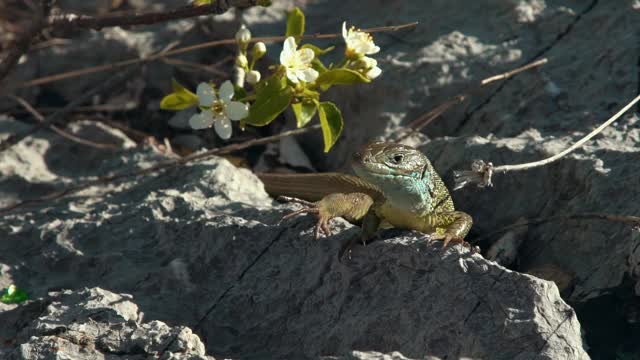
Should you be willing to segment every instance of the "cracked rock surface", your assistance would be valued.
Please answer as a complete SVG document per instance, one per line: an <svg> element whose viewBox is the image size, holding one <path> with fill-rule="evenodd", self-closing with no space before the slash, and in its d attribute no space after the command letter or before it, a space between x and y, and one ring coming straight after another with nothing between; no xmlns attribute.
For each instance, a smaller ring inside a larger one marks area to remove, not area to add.
<svg viewBox="0 0 640 360"><path fill-rule="evenodd" d="M256 177L246 169L238 169L222 158L214 158L156 176L122 181L115 192L106 193L103 187L94 187L60 201L13 212L0 219L0 259L2 284L15 283L28 290L34 300L24 305L2 305L2 352L16 359L45 359L60 353L89 358L141 358L154 354L168 358L203 358L208 355L223 358L314 358L325 356L368 358L396 351L410 359L429 356L513 359L586 359L576 314L561 298L555 284L509 270L456 246L443 251L438 243L427 243L419 233L387 230L380 240L354 249L352 260L337 258L342 244L358 233L358 228L338 219L334 236L314 242L310 219L302 217L281 225L274 225L292 207L274 204ZM158 156L144 149L131 149L103 156L100 171L119 170ZM44 134L32 140L51 145L73 146ZM20 148L24 157L44 156L39 149ZM28 172L28 163L22 168L12 162L14 172ZM9 159L19 158L15 148L4 154Z"/></svg>
<svg viewBox="0 0 640 360"><path fill-rule="evenodd" d="M12 350L0 348L0 353L3 359L145 359L150 358L204 360L214 358L205 355L204 343L189 328L182 326L171 327L160 321L154 320L144 323L142 315L133 301L131 295L117 294L96 287L51 293L16 310L0 313L3 326L1 336L16 345Z"/></svg>
<svg viewBox="0 0 640 360"><path fill-rule="evenodd" d="M17 319L0 340L0 355L24 356L23 347L43 358L55 357L34 314L55 298L80 304L97 291L112 292L145 313L135 331L165 334L143 344L139 356L150 355L182 326L198 335L207 350L192 355L240 358L296 357L393 358L518 358L585 359L580 331L594 359L608 359L637 353L640 282L640 236L626 225L601 221L561 221L526 227L504 235L518 245L511 269L553 279L577 311L581 326L552 283L511 271L455 247L442 254L437 245L426 245L417 234L387 231L381 240L354 251L354 260L341 262L335 257L342 243L358 230L340 221L332 237L315 243L311 238L311 220L296 219L280 226L273 225L290 207L273 204L255 177L219 158L152 176L87 189L66 200L45 203L0 216L0 288L16 282L37 300L26 306L0 305L0 319ZM361 28L418 21L421 25L411 32L375 34L382 76L370 85L346 88L334 87L327 97L338 104L345 118L345 131L331 154L323 155L320 135L305 136L301 143L318 169L347 171L348 157L362 144L375 138L395 140L398 128L485 78L545 56L549 64L487 88L439 118L408 141L425 152L450 185L451 170L466 169L475 158L501 165L534 161L560 152L602 122L638 92L639 57L635 25L640 23L639 1L604 1L496 0L477 2L462 0L367 2L329 0L281 1L266 9L248 9L240 15L256 36L278 34L284 27L284 10L295 4L304 7L309 33L338 33L343 20ZM550 166L508 175L495 174L493 189L467 189L453 193L457 207L475 218L470 241L523 219L591 212L639 216L640 117L630 113L571 155ZM93 151L41 132L0 155L0 206L46 194L69 184L126 169L146 167L164 158L147 149L135 149L124 135L88 122L70 125L71 131L103 136L129 150L118 152ZM17 82L91 65L115 61L161 49L175 38L188 36L186 43L208 41L188 20L154 28L113 29L82 34L76 45L30 53L13 78ZM143 85L149 94L167 94L172 68L151 63L142 77L122 96L138 99ZM20 92L31 101L44 92L69 100L110 75L103 72L86 81L68 80ZM233 36L232 14L225 14L209 25L222 37ZM25 124L0 117L0 137L27 129ZM55 310L69 329L94 320L70 321L62 310ZM96 358L121 356L95 345ZM186 54L184 59L198 62L212 53ZM280 44L270 45L268 55L277 60ZM485 251L501 234L480 243ZM191 356L186 345L172 356ZM74 342L65 342L72 351L85 351ZM61 61L60 50L78 61ZM316 45L342 45L340 39ZM86 4L69 0L63 6ZM100 328L112 332L108 321ZM149 101L151 112L159 99Z"/></svg>

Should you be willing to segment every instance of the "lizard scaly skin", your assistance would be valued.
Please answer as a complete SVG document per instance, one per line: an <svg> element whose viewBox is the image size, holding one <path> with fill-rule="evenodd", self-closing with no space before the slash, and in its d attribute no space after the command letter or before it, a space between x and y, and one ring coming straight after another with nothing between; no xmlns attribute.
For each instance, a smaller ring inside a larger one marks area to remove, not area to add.
<svg viewBox="0 0 640 360"><path fill-rule="evenodd" d="M455 210L453 202L445 185L426 156L416 149L405 145L380 142L375 142L367 145L353 156L352 166L358 177L334 173L299 175L282 175L260 174L267 191L272 195L288 195L310 200L319 200L314 203L307 203L308 207L288 215L285 218L304 212L313 213L318 216L318 224L316 230L316 238L322 232L329 234L328 221L335 217L342 217L352 222L362 222L362 234L360 239L365 242L371 238L381 225L390 225L397 228L415 230L428 234L434 239L444 240L444 247L451 241L464 243L463 239L467 234L472 224L472 218L466 213Z"/></svg>

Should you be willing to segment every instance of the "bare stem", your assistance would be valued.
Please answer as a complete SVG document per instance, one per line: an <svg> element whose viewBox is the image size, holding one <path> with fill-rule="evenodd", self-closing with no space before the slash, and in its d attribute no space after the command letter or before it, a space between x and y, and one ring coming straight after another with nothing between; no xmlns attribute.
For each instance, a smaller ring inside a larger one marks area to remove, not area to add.
<svg viewBox="0 0 640 360"><path fill-rule="evenodd" d="M69 14L58 15L49 17L48 22L50 28L54 31L67 31L87 28L97 30L107 27L124 26L147 25L204 15L221 14L225 12L231 7L248 7L255 6L258 0L219 0L211 2L212 4L197 6L186 6L166 11L122 14L110 14L98 16L92 16Z"/></svg>
<svg viewBox="0 0 640 360"><path fill-rule="evenodd" d="M21 201L0 209L0 214L5 214L17 208L23 207L28 205L42 203L59 199L92 186L103 184L127 178L141 176L165 170L171 168L182 166L188 163L206 159L216 155L225 154L255 146L269 143L277 141L285 137L300 135L315 130L320 129L320 125L314 125L305 128L286 131L278 134L262 138L249 140L241 143L231 144L223 147L211 149L201 153L195 153L183 158L164 161L145 169L117 173L100 177L98 179L86 182L81 184L73 185L59 191L56 191L39 198Z"/></svg>
<svg viewBox="0 0 640 360"><path fill-rule="evenodd" d="M101 143L89 140L83 138L70 133L56 126L56 125L51 124L47 126L53 131L59 135L67 139L80 144L87 146L104 150L105 149L114 150L120 148L116 145L112 144ZM46 121L45 117L33 107L24 99L20 97L13 95L8 95L18 103L37 120L42 123L42 122Z"/></svg>
<svg viewBox="0 0 640 360"><path fill-rule="evenodd" d="M481 160L474 160L471 171L454 171L455 185L454 190L458 190L470 184L477 184L478 187L483 187L492 186L492 177L493 173L498 172L505 173L511 171L519 171L547 165L565 156L571 152L579 148L592 138L614 122L635 105L640 99L640 95L638 95L620 110L601 125L579 140L568 148L557 154L542 160L520 164L512 165L505 165L494 167L492 163Z"/></svg>
<svg viewBox="0 0 640 360"><path fill-rule="evenodd" d="M63 116L70 112L78 106L92 98L96 94L106 89L110 88L121 81L125 79L130 75L131 71L126 71L111 78L83 94L58 111L49 116L31 128L21 133L13 134L7 138L4 142L0 143L0 152L4 151L16 144L25 138L35 133L41 129L50 125L57 121Z"/></svg>
<svg viewBox="0 0 640 360"><path fill-rule="evenodd" d="M559 159L578 148L614 122L636 104L640 99L640 94L638 96L597 128L565 150L555 155L545 159L533 162L515 165L504 165L493 168L494 172L503 172L523 170L546 165Z"/></svg>

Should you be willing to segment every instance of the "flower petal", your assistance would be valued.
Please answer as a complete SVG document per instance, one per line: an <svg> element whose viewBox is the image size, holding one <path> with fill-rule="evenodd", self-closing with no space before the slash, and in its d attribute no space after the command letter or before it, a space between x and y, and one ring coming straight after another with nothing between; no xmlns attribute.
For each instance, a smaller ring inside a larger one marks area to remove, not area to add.
<svg viewBox="0 0 640 360"><path fill-rule="evenodd" d="M248 105L241 102L232 101L227 104L226 111L227 116L232 120L240 120L248 116L249 111L248 109Z"/></svg>
<svg viewBox="0 0 640 360"><path fill-rule="evenodd" d="M214 128L219 137L226 140L230 138L232 133L232 126L230 121L228 117L220 116L215 118L214 124Z"/></svg>
<svg viewBox="0 0 640 360"><path fill-rule="evenodd" d="M364 62L365 68L372 68L377 66L377 60L374 59L369 57L364 56L360 59Z"/></svg>
<svg viewBox="0 0 640 360"><path fill-rule="evenodd" d="M372 68L366 73L367 78L371 79L372 80L376 78L381 74L382 70L378 67L377 66Z"/></svg>
<svg viewBox="0 0 640 360"><path fill-rule="evenodd" d="M216 99L215 93L213 88L209 84L205 83L201 83L197 86L197 90L196 90L199 101L199 105L208 107L212 105L212 104Z"/></svg>
<svg viewBox="0 0 640 360"><path fill-rule="evenodd" d="M213 117L211 111L207 110L197 114L195 114L189 119L189 124L192 128L197 130L202 129L209 128L213 123Z"/></svg>
<svg viewBox="0 0 640 360"><path fill-rule="evenodd" d="M298 71L297 74L298 78L299 78L305 82L313 82L318 78L319 74L316 70L311 68L308 68L301 71Z"/></svg>
<svg viewBox="0 0 640 360"><path fill-rule="evenodd" d="M283 49L280 55L280 62L281 64L286 66L291 63L291 59L292 59L297 48L297 46L293 37L289 37L284 41L283 45Z"/></svg>
<svg viewBox="0 0 640 360"><path fill-rule="evenodd" d="M304 64L309 64L313 59L315 55L312 49L306 48L297 51L297 53L299 57L300 62Z"/></svg>
<svg viewBox="0 0 640 360"><path fill-rule="evenodd" d="M296 71L290 68L286 68L286 75L289 80L296 84L300 83L296 75Z"/></svg>
<svg viewBox="0 0 640 360"><path fill-rule="evenodd" d="M342 25L342 36L345 41L346 41L346 40L348 36L346 25L346 21L344 21Z"/></svg>
<svg viewBox="0 0 640 360"><path fill-rule="evenodd" d="M380 51L380 47L373 45L373 42L371 42L371 46L368 48L366 53L364 54L370 55L378 53Z"/></svg>
<svg viewBox="0 0 640 360"><path fill-rule="evenodd" d="M232 84L229 80L226 80L221 86L219 90L219 96L222 101L226 103L230 101L233 98L234 94L234 88Z"/></svg>

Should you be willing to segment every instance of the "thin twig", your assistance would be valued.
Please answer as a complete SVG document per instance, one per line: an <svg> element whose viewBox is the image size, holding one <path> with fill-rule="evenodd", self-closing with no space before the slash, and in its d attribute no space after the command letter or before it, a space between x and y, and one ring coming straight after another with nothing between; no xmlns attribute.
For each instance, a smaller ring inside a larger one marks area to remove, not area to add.
<svg viewBox="0 0 640 360"><path fill-rule="evenodd" d="M45 25L45 17L49 14L51 7L50 1L46 0L42 0L40 3L40 8L36 10L32 21L24 33L20 36L7 47L9 49L6 55L0 60L0 82L7 76L17 63L22 56L28 51L32 41L42 30Z"/></svg>
<svg viewBox="0 0 640 360"><path fill-rule="evenodd" d="M21 133L13 134L7 138L4 142L0 143L0 152L4 151L16 144L25 138L50 125L59 120L63 116L67 114L76 107L89 100L96 94L100 93L102 91L110 88L120 82L128 78L132 71L127 71L116 75L101 83L97 86L78 97L61 109L46 118L31 128Z"/></svg>
<svg viewBox="0 0 640 360"><path fill-rule="evenodd" d="M144 58L135 58L104 65L85 68L47 76L18 84L13 87L17 89L22 88L27 88L50 83L57 81L100 72L112 70L131 65L153 61L168 56L176 55L201 49L225 45L231 45L236 43L236 39L229 39L217 40L157 53L148 56ZM370 28L362 31L373 33L371 32L396 31L414 27L418 24L416 22L392 26ZM283 41L286 37L282 36L272 36L268 37L262 37L252 38L250 42L256 42L260 41L268 43ZM326 39L339 37L342 34L333 33L335 34L324 34L306 35L299 38L303 39Z"/></svg>
<svg viewBox="0 0 640 360"><path fill-rule="evenodd" d="M59 191L53 192L42 197L28 200L20 201L6 207L0 208L0 215L5 214L12 210L32 204L42 203L48 201L56 200L89 187L127 178L141 176L176 167L182 166L188 163L207 159L214 156L241 150L251 147L265 144L277 141L285 137L300 135L315 130L320 129L320 125L314 125L305 128L286 131L278 134L262 138L249 140L241 143L232 144L218 148L211 149L201 153L195 153L182 158L159 162L157 164L147 168L133 171L121 172L100 177L95 180L89 181L81 184L73 185Z"/></svg>
<svg viewBox="0 0 640 360"><path fill-rule="evenodd" d="M455 184L454 191L461 188L474 183L481 187L493 186L491 180L493 173L498 172L505 173L511 171L519 171L547 165L565 156L571 152L579 148L592 138L614 122L636 104L640 99L640 95L638 95L624 107L602 124L568 148L557 154L542 160L520 164L512 165L505 165L494 167L492 163L481 160L474 161L471 171L454 171Z"/></svg>
<svg viewBox="0 0 640 360"><path fill-rule="evenodd" d="M197 6L190 5L167 11L126 14L110 14L98 16L89 16L83 15L67 14L52 16L48 19L49 27L54 31L65 31L81 29L85 28L97 30L107 27L124 26L147 25L174 20L194 17L204 15L217 14L221 14L225 12L231 7L237 7L244 8L257 5L260 1L256 0L227 0L225 1L213 1L212 4Z"/></svg>
<svg viewBox="0 0 640 360"><path fill-rule="evenodd" d="M165 58L161 60L167 64L179 67L184 67L185 70L202 72L216 75L223 78L228 77L228 73L215 68L215 67L200 64L173 58Z"/></svg>
<svg viewBox="0 0 640 360"><path fill-rule="evenodd" d="M221 14L225 12L231 7L238 7L242 8L254 6L261 1L257 0L224 0L214 1L211 5L193 6L187 6L167 11L127 14L111 14L99 16L92 16L68 14L48 16L52 5L50 0L41 0L41 11L34 18L27 30L15 41L9 47L9 51L0 63L0 81L6 77L16 64L22 55L27 52L33 39L45 29L49 29L55 32L66 31L85 28L89 28L98 30L105 27L142 25L146 25L210 14Z"/></svg>
<svg viewBox="0 0 640 360"><path fill-rule="evenodd" d="M47 126L53 131L59 135L67 139L77 143L102 150L106 149L113 150L121 148L113 144L101 143L90 140L88 140L70 133L56 126L56 125L51 124ZM34 108L24 99L18 96L14 95L8 95L17 102L23 107L35 118L40 122L45 122L45 117Z"/></svg>
<svg viewBox="0 0 640 360"><path fill-rule="evenodd" d="M487 85L500 80L505 80L520 73L543 65L549 61L545 58L543 58L512 70L480 80L480 83L470 90L461 94L455 96L447 100L433 109L423 114L409 124L404 130L407 131L403 136L399 137L396 141L401 141L419 131L452 107L465 101L469 97L480 90Z"/></svg>
<svg viewBox="0 0 640 360"><path fill-rule="evenodd" d="M472 242L476 243L493 237L496 235L501 234L513 229L525 226L542 224L557 221L592 219L615 222L621 222L633 226L634 230L638 230L640 226L640 217L632 216L595 213L585 213L581 214L576 214L560 215L530 219L525 221L519 221L515 223L496 230L477 238Z"/></svg>

